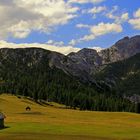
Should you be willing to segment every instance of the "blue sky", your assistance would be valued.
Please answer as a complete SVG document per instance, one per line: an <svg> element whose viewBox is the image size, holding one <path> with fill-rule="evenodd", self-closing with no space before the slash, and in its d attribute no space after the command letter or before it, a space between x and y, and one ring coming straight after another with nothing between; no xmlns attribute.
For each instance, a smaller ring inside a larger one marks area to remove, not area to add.
<svg viewBox="0 0 140 140"><path fill-rule="evenodd" d="M72 51L77 51L82 48L90 48L97 47L106 48L111 46L117 41L122 38L126 36L132 36L140 34L140 0L77 0L27 0L1 0L0 5L0 12L1 10L0 19L1 23L0 28L2 33L0 33L1 39L0 43L6 45L9 43L12 43L7 46L12 46L19 44L23 44L29 46L32 44L37 45L42 44L44 49L51 49L50 45L54 46L53 50L66 54Z"/></svg>

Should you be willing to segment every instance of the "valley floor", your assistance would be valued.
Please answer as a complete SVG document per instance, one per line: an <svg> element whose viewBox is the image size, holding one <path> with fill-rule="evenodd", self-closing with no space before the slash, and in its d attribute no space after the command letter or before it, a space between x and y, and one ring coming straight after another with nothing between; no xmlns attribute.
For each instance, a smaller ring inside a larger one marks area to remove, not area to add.
<svg viewBox="0 0 140 140"><path fill-rule="evenodd" d="M0 97L0 110L6 115L5 124L7 128L0 130L0 140L140 140L140 115L132 113L120 113L116 112L112 113L106 112L97 112L83 111L57 108L45 105L41 105L34 102L30 100L22 98L21 99L11 95L2 94ZM29 113L24 109L28 106L32 107Z"/></svg>

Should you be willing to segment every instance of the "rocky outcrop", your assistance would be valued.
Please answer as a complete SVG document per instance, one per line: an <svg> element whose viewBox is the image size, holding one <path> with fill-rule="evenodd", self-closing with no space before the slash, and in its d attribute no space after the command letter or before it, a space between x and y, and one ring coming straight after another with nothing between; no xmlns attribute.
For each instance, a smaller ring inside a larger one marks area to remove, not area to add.
<svg viewBox="0 0 140 140"><path fill-rule="evenodd" d="M98 55L97 51L92 49L87 49L85 48L76 53L72 53L67 56L74 62L75 66L76 66L80 69L82 70L80 71L85 71L87 73L91 74L95 71L96 71L97 68L102 64L102 60L100 56Z"/></svg>
<svg viewBox="0 0 140 140"><path fill-rule="evenodd" d="M102 57L102 62L103 64L107 64L110 63L115 62L126 59L138 53L140 53L140 34L139 36L135 36L131 38L127 37L125 37L117 42L111 47L107 49L103 50L100 52L99 53L100 57Z"/></svg>

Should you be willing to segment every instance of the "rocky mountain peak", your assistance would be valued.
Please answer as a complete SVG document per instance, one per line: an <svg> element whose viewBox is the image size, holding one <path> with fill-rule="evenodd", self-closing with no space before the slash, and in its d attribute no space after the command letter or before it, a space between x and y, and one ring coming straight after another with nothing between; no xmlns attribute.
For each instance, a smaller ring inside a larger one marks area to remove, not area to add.
<svg viewBox="0 0 140 140"><path fill-rule="evenodd" d="M115 43L116 46L118 44L119 46L119 44L128 42L130 38L127 36L123 38Z"/></svg>
<svg viewBox="0 0 140 140"><path fill-rule="evenodd" d="M140 53L140 36L136 36L129 38L130 37L125 37L117 42L111 47L107 49L101 51L99 54L102 58L103 60L103 64L108 63L116 62L122 60L126 59L138 53Z"/></svg>
<svg viewBox="0 0 140 140"><path fill-rule="evenodd" d="M88 48L84 48L82 49L77 53L80 54L86 55L91 54L97 54L97 51L93 49Z"/></svg>

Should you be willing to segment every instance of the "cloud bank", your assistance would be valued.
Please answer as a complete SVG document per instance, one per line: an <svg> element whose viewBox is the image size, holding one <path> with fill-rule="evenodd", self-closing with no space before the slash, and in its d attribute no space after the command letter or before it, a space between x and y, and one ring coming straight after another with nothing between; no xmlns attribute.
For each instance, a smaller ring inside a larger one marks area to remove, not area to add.
<svg viewBox="0 0 140 140"><path fill-rule="evenodd" d="M17 38L24 38L28 36L31 32L35 30L36 31L43 32L47 33L53 30L54 26L63 25L67 23L69 21L77 16L76 12L80 9L79 8L71 5L71 4L66 2L63 0L1 0L0 3L0 28L1 32L0 33L0 37L1 39L10 36Z"/></svg>
<svg viewBox="0 0 140 140"><path fill-rule="evenodd" d="M56 42L52 40L49 40L46 44L34 43L28 44L30 43L25 43L21 44L11 43L1 40L0 43L0 48L40 48L52 51L55 51L63 54L66 55L72 52L78 52L78 51L82 49L80 48L74 47L70 45L68 46L64 45L64 43L62 42ZM98 51L99 51L103 48L97 47L91 47L89 48L94 49Z"/></svg>
<svg viewBox="0 0 140 140"><path fill-rule="evenodd" d="M61 46L59 43L61 42L57 42L53 43L55 42L43 44L37 43L30 43L32 44L27 43L19 44L13 43L9 43L5 41L1 40L0 43L0 48L40 48L52 51L55 51L61 53L65 55L69 54L71 52L76 52L80 50L80 48L78 48L71 46L66 46L61 44ZM57 45L59 44L59 46Z"/></svg>

